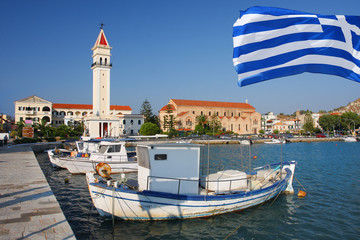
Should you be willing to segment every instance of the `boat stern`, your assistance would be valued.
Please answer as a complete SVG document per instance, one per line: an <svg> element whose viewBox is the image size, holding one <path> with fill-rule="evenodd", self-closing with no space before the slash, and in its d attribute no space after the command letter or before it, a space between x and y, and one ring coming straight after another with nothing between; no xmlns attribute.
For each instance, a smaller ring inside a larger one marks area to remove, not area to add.
<svg viewBox="0 0 360 240"><path fill-rule="evenodd" d="M283 167L283 172L285 169L289 169L291 171L291 175L288 181L286 189L283 192L283 193L288 194L294 194L294 190L292 185L295 169L296 161L291 161L290 164Z"/></svg>

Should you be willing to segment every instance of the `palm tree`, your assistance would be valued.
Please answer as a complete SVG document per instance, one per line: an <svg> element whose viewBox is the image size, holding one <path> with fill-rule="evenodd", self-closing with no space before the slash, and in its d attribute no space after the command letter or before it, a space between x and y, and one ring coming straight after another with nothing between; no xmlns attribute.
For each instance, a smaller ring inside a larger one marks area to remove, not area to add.
<svg viewBox="0 0 360 240"><path fill-rule="evenodd" d="M204 129L205 124L207 124L207 117L204 115L198 115L200 116L196 116L198 117L196 118L199 125L201 125Z"/></svg>

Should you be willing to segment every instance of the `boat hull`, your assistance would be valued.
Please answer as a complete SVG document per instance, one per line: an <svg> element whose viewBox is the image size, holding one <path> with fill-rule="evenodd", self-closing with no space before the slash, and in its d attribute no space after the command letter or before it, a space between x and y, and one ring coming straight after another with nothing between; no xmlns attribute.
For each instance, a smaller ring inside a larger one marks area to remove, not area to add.
<svg viewBox="0 0 360 240"><path fill-rule="evenodd" d="M287 169L288 173L285 178L268 187L258 190L219 195L183 195L149 191L138 192L130 189L123 184L116 188L112 186L108 187L104 184L94 182L94 178L93 173L86 173L90 194L94 204L101 216L114 216L126 220L156 220L179 219L206 217L244 209L260 204L275 197L287 188L288 183L291 178L291 171Z"/></svg>
<svg viewBox="0 0 360 240"><path fill-rule="evenodd" d="M104 163L108 164L111 168L111 173L123 173L136 172L138 168L138 165L136 161L122 161L124 162L118 161L91 161L91 159L87 158L76 158L72 159L64 160L62 161L66 161L65 166L70 173L73 174L84 174L88 172L95 171L96 169L96 165L100 163Z"/></svg>

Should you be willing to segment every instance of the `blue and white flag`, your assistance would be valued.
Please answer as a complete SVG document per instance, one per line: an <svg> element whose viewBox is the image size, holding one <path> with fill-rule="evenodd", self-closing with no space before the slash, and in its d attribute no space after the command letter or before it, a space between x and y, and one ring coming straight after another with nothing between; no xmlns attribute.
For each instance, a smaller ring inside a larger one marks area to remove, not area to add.
<svg viewBox="0 0 360 240"><path fill-rule="evenodd" d="M305 72L330 74L339 76L359 82L360 82L360 16L330 15L319 15L283 9L267 7L252 7L241 13L240 18L236 21L233 27L233 39L234 45L233 62L238 75L239 82L239 86L243 86L275 78L298 74Z"/></svg>

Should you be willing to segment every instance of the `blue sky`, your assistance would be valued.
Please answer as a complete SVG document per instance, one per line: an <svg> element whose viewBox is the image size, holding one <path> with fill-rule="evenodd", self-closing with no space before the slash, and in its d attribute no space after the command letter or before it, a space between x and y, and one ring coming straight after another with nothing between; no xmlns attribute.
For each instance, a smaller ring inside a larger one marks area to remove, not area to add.
<svg viewBox="0 0 360 240"><path fill-rule="evenodd" d="M129 105L135 113L139 113L141 105L145 99L149 100L155 113L171 99L183 99L240 102L247 100L258 112L293 113L298 109L327 110L346 105L360 97L360 84L337 76L307 73L268 81L240 88L237 84L237 76L232 63L232 26L239 16L239 11L254 6L266 6L279 7L301 11L322 14L359 15L359 0L345 0L339 1L317 0L290 1L286 0L237 0L205 1L201 0L163 1L158 0L116 1L75 1L71 0L43 1L17 1L3 0L0 9L1 48L0 61L0 113L14 115L14 101L30 96L35 95L56 103L69 103L92 104L92 71L90 67L92 60L92 48L100 31L99 24L104 21L104 31L112 49L111 92L111 105Z"/></svg>

